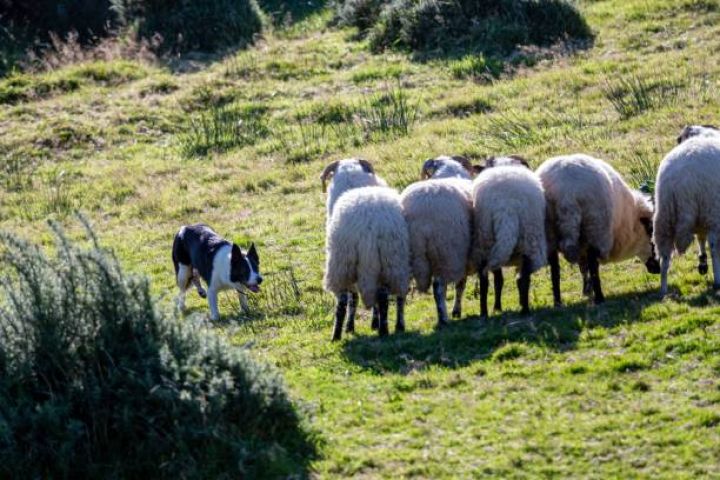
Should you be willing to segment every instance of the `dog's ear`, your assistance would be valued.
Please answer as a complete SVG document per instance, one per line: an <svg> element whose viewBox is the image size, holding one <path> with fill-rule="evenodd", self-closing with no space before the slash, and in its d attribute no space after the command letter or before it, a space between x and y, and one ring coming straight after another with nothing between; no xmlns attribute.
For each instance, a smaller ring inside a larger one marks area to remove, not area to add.
<svg viewBox="0 0 720 480"><path fill-rule="evenodd" d="M231 262L236 262L241 261L243 257L243 253L238 245L233 243L231 254Z"/></svg>
<svg viewBox="0 0 720 480"><path fill-rule="evenodd" d="M258 254L254 243L252 243L248 251L247 255L250 260L254 263L258 265L260 263Z"/></svg>

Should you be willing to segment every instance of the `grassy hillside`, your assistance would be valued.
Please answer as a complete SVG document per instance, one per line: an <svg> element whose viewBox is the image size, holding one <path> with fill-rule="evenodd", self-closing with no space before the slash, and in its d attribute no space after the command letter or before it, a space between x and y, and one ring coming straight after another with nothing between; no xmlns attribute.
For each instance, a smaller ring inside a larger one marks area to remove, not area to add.
<svg viewBox="0 0 720 480"><path fill-rule="evenodd" d="M711 279L698 275L692 253L672 264L670 297L657 302L658 281L637 261L602 268L607 304L594 308L582 297L579 273L563 264L564 309L553 309L548 271L533 276L531 318L519 317L514 281L506 286L506 312L481 323L473 287L468 289L464 319L437 333L431 297L414 294L408 300L407 334L378 341L370 330L366 313L359 323L358 334L330 344L332 298L322 292L324 201L317 175L328 161L356 154L375 161L377 172L399 189L418 179L422 159L449 152L471 156L518 152L537 164L556 153L587 152L608 160L636 186L649 178L685 123L716 123L719 101L720 4L714 0L584 0L577 3L596 36L593 45L583 49L525 49L503 63L478 57L438 59L422 63L399 53L372 55L352 31L326 28L330 13L321 10L268 37L254 48L217 61L173 63L175 68L124 61L87 63L49 72L0 79L0 228L47 242L44 220L50 216L65 221L72 236L81 233L67 215L78 207L89 215L104 244L112 247L126 268L152 277L154 293L170 302L175 293L170 256L171 237L181 224L203 220L237 242L258 244L270 295L258 302L268 315L242 319L234 296L221 297L222 322L215 326L259 357L280 367L294 396L306 403L321 442L320 457L311 465L319 477L535 477L539 476L691 478L720 476L720 301L710 291ZM206 315L208 304L193 295L188 299L194 313Z"/></svg>

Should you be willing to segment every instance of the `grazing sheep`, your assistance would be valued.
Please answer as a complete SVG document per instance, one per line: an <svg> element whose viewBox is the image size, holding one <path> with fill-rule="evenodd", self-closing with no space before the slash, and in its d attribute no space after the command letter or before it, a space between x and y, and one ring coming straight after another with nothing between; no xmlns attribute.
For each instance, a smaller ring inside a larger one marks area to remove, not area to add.
<svg viewBox="0 0 720 480"><path fill-rule="evenodd" d="M688 129L697 127L686 127L680 137L684 139L661 162L656 179L655 198L654 237L661 263L661 297L668 291L667 279L673 248L682 255L692 242L694 236L697 235L700 249L698 270L702 273L707 273L707 256L705 252L705 240L709 241L713 267L713 289L720 289L720 208L717 197L720 185L720 136L711 134L684 135Z"/></svg>
<svg viewBox="0 0 720 480"><path fill-rule="evenodd" d="M446 283L454 283L456 292L452 315L455 319L461 317L462 301L468 272L471 241L472 203L471 192L472 183L471 178L472 165L463 157L439 157L424 162L420 177L426 180L409 185L401 194L401 203L409 231L412 273L419 291L426 292L432 284L438 317L438 326L442 327L448 323L446 300Z"/></svg>
<svg viewBox="0 0 720 480"><path fill-rule="evenodd" d="M397 296L397 313L396 332L404 331L404 302L407 294L410 274L408 229L402 213L399 194L395 190L388 188L383 180L376 176L371 163L360 159L350 159L332 163L326 167L321 176L324 187L329 177L333 177L328 199L328 218L326 226L326 246L327 256L323 287L337 296L333 341L340 339L348 302L352 301L347 330L354 331L354 309L357 304L358 291L365 305L374 307L377 313L379 335L388 334L387 314L389 293Z"/></svg>
<svg viewBox="0 0 720 480"><path fill-rule="evenodd" d="M589 296L592 292L596 305L604 301L599 273L599 263L616 262L635 256L644 261L649 272L659 274L659 266L655 258L652 240L652 205L642 193L630 189L617 172L607 162L582 154L577 154L552 158L543 163L536 172L542 182L547 202L547 231L554 301L556 306L561 306L559 256L560 251L570 263L578 263L583 277L583 293Z"/></svg>
<svg viewBox="0 0 720 480"><path fill-rule="evenodd" d="M545 235L545 199L540 181L533 172L526 167L527 163L519 157L501 157L489 159L485 166L493 167L484 169L474 180L472 193L474 213L474 242L472 257L478 270L480 279L481 315L487 318L488 272L497 270L507 265L518 266L517 284L520 296L520 302L523 314L529 313L529 298L530 276L547 262L547 243ZM501 295L501 291L496 290L496 298Z"/></svg>

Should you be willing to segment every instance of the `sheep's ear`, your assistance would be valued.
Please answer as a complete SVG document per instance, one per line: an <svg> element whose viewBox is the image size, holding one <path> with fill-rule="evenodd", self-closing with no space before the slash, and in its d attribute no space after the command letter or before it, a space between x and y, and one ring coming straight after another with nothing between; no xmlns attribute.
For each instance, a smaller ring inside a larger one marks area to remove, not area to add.
<svg viewBox="0 0 720 480"><path fill-rule="evenodd" d="M328 179L334 175L340 162L338 160L327 165L321 174L320 179L322 183L322 190L325 194L327 185L326 184Z"/></svg>
<svg viewBox="0 0 720 480"><path fill-rule="evenodd" d="M365 172L368 173L373 174L375 173L374 168L371 163L367 160L358 157L357 161Z"/></svg>
<svg viewBox="0 0 720 480"><path fill-rule="evenodd" d="M507 157L517 161L524 166L530 170L530 166L528 161L523 157L519 155L513 154Z"/></svg>
<svg viewBox="0 0 720 480"><path fill-rule="evenodd" d="M712 129L717 131L720 130L719 128L713 125L707 124L702 126L705 128Z"/></svg>
<svg viewBox="0 0 720 480"><path fill-rule="evenodd" d="M472 171L473 167L468 158L464 156L456 155L458 156L451 156L450 158L458 163L469 172L472 173Z"/></svg>
<svg viewBox="0 0 720 480"><path fill-rule="evenodd" d="M475 175L477 175L481 173L485 168L484 166L475 164L476 165L472 165L472 173Z"/></svg>
<svg viewBox="0 0 720 480"><path fill-rule="evenodd" d="M685 126L684 126L680 134L677 138L677 144L681 144L685 139L689 138L689 134L691 130L691 126L687 125Z"/></svg>
<svg viewBox="0 0 720 480"><path fill-rule="evenodd" d="M494 156L490 156L486 158L484 162L484 168L491 168L495 166L496 159Z"/></svg>
<svg viewBox="0 0 720 480"><path fill-rule="evenodd" d="M437 168L437 164L436 160L431 158L426 160L423 164L421 175L421 181L432 177L434 173Z"/></svg>

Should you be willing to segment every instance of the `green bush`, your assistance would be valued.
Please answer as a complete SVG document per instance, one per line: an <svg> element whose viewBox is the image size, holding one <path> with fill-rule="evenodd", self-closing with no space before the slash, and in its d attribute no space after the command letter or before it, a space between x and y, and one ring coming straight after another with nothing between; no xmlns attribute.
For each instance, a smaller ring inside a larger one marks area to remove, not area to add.
<svg viewBox="0 0 720 480"><path fill-rule="evenodd" d="M48 258L39 247L0 233L3 273L0 283L0 478L232 478L281 477L303 473L303 462L314 450L276 372L254 362L243 350L230 346L215 336L179 322L158 310L151 296L147 279L124 275L116 260L98 246L90 230L91 248L84 249L71 243L56 226L55 254Z"/></svg>
<svg viewBox="0 0 720 480"><path fill-rule="evenodd" d="M432 0L347 0L338 3L336 18L340 24L358 27L361 33L368 36L371 48L377 52L391 47L416 51L433 51L474 50L492 54L506 54L519 45L547 45L563 39L588 39L592 37L589 28L580 14L569 0L464 0L448 1Z"/></svg>
<svg viewBox="0 0 720 480"><path fill-rule="evenodd" d="M261 32L263 24L262 13L255 0L112 0L114 10L118 13L122 22L135 25L140 35L144 37L150 37L157 33L163 37L163 47L178 52L194 50L207 51L214 51L239 44L244 45L251 43L255 35Z"/></svg>

